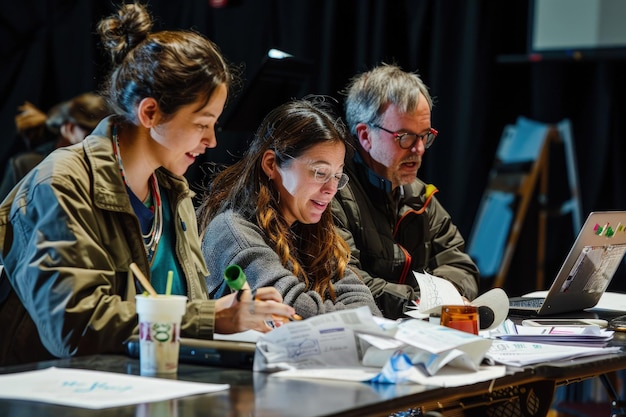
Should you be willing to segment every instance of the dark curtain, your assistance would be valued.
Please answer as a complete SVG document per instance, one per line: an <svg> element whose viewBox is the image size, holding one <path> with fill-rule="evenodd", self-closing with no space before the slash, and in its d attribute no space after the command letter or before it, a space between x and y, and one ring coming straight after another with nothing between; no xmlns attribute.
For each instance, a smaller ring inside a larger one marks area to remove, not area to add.
<svg viewBox="0 0 626 417"><path fill-rule="evenodd" d="M419 176L439 187L439 196L465 237L469 238L503 128L521 116L552 124L567 118L572 120L583 215L593 210L626 209L623 165L625 96L624 62L616 59L537 62L500 59L507 56L526 54L528 1L431 0L227 0L224 7L213 7L211 1L194 0L168 1L151 0L148 5L156 19L155 29L181 28L198 30L214 40L231 63L244 65L243 77L250 80L269 48L277 48L314 64L308 93L331 95L341 103L341 91L352 75L383 62L393 62L422 76L436 100L432 120L441 135L427 153ZM96 0L22 0L0 10L0 129L4 132L0 148L0 162L24 147L16 137L13 119L17 106L27 99L43 109L86 90L96 90L110 69L94 34L96 21L115 10L113 3ZM547 270L548 282L572 243L572 227L554 219L554 226L569 230L548 241ZM222 159L229 150L228 136L218 137L218 148L207 153L208 158ZM533 289L534 278L521 276L520 291ZM520 242L521 250L534 250L534 240ZM555 180L565 177L565 169L551 170ZM201 176L199 167L193 167L189 174L194 181Z"/></svg>

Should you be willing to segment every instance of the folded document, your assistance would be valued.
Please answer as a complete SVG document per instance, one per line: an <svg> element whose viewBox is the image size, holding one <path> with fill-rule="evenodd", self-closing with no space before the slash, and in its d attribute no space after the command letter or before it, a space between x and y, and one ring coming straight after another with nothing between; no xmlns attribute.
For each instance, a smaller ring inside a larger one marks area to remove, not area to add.
<svg viewBox="0 0 626 417"><path fill-rule="evenodd" d="M456 386L495 378L505 375L505 366L480 366L493 341L479 336L415 319L409 319L399 322L373 317L367 306L356 309L338 311L288 323L260 337L257 343L254 364L254 371L276 372L277 376L342 379L391 383L416 383L441 386Z"/></svg>

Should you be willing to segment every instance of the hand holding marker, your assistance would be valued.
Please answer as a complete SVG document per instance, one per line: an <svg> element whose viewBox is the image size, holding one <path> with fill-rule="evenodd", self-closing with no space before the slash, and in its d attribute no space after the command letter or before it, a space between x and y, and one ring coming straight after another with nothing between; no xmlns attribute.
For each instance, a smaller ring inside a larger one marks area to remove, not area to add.
<svg viewBox="0 0 626 417"><path fill-rule="evenodd" d="M236 300L240 301L241 295L246 289L250 290L250 288L246 281L246 277L242 269L237 265L231 265L225 270L224 275L226 282L232 290L237 291ZM135 263L131 263L130 268L145 290L143 295L148 295L156 297L157 293L146 277ZM266 321L267 325L272 328L278 327L288 319L290 321L303 319L295 313L292 317L287 317L272 315L273 320ZM166 290L166 296L171 294L173 275L173 271L168 271ZM251 290L253 301L255 298L255 290Z"/></svg>
<svg viewBox="0 0 626 417"><path fill-rule="evenodd" d="M232 290L237 292L236 299L240 302L241 294L247 289L251 289L247 283L245 274L241 268L237 265L234 264L227 267L224 272L224 277L227 284ZM283 323L285 318L273 315L272 314L274 320L265 322L270 327L275 328L281 325L276 322ZM299 315L295 314L287 319L290 321L299 320L303 319ZM255 301L255 290L251 290L252 294L252 300Z"/></svg>

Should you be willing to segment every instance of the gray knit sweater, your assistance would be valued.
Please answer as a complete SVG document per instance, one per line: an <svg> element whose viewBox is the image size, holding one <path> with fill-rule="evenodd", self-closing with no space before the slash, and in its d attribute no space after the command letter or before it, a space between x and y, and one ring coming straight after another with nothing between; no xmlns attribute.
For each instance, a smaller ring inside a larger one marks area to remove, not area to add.
<svg viewBox="0 0 626 417"><path fill-rule="evenodd" d="M230 264L237 264L244 270L251 289L273 285L281 294L286 304L293 306L298 314L305 318L331 311L368 306L374 315L381 316L369 289L354 272L348 269L342 279L332 281L337 301L325 300L315 291L306 290L303 282L281 264L279 257L267 243L265 233L254 223L247 220L242 216L229 210L216 216L210 223L202 240L202 251L210 272L207 282L209 292L216 298L230 292L223 278L223 272Z"/></svg>

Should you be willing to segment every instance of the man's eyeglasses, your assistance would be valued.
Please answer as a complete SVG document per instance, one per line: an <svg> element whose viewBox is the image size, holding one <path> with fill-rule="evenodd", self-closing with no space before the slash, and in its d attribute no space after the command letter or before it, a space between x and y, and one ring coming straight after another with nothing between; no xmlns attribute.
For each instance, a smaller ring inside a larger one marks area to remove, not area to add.
<svg viewBox="0 0 626 417"><path fill-rule="evenodd" d="M400 147L404 149L409 149L414 146L418 139L422 140L425 149L429 148L433 143L439 132L433 128L429 128L428 132L422 135L414 134L415 133L397 132L391 131L379 125L375 124L371 124L371 126L382 130L392 135Z"/></svg>
<svg viewBox="0 0 626 417"><path fill-rule="evenodd" d="M322 184L328 183L332 178L336 182L336 186L337 190L343 189L347 184L349 180L348 175L344 173L340 173L334 174L328 171L322 167L311 167L310 168L314 174L314 178L315 182Z"/></svg>

